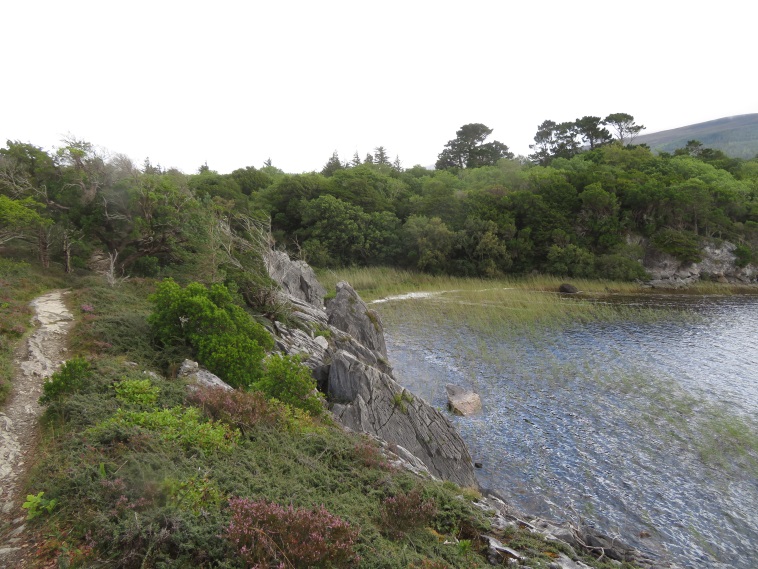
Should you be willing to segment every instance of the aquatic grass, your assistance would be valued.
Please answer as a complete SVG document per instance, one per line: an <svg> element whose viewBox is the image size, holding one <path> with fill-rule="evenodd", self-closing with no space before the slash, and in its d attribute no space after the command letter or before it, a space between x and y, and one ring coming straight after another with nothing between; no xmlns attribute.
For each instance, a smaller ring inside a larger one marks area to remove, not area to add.
<svg viewBox="0 0 758 569"><path fill-rule="evenodd" d="M434 275L389 267L352 267L336 270L317 270L317 276L328 291L333 291L337 282L345 280L367 301L379 299L394 295L420 291L434 293L449 291L468 291L515 288L524 290L557 292L560 285L567 280L549 275L516 276L494 279L467 277L458 277L447 275ZM571 279L571 283L575 285L580 291L588 293L637 293L647 290L637 283L584 279Z"/></svg>
<svg viewBox="0 0 758 569"><path fill-rule="evenodd" d="M722 470L731 470L749 472L758 477L758 424L749 418L733 414L724 407L711 405L706 411L698 425L697 449L700 457L705 463L715 466Z"/></svg>
<svg viewBox="0 0 758 569"><path fill-rule="evenodd" d="M389 328L405 324L431 326L445 326L452 322L458 323L462 334L472 334L500 338L527 336L538 339L546 333L569 327L595 323L626 321L645 323L657 322L668 319L693 318L681 311L628 304L622 302L600 301L594 297L567 296L553 293L517 288L493 288L473 290L458 290L441 293L431 297L388 301L374 305Z"/></svg>

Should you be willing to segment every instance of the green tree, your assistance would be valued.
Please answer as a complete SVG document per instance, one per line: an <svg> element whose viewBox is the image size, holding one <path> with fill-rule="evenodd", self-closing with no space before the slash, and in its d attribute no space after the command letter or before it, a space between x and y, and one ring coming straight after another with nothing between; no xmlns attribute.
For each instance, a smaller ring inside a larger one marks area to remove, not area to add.
<svg viewBox="0 0 758 569"><path fill-rule="evenodd" d="M321 170L321 174L327 177L331 176L336 172L345 168L346 166L342 164L339 158L338 152L335 150L330 158Z"/></svg>
<svg viewBox="0 0 758 569"><path fill-rule="evenodd" d="M514 158L506 145L498 141L484 142L494 130L480 123L473 123L462 126L456 133L456 138L451 140L445 145L445 149L439 154L436 166L438 170L453 168L461 169L478 167L496 164L500 158Z"/></svg>
<svg viewBox="0 0 758 569"><path fill-rule="evenodd" d="M603 124L611 126L615 132L618 139L622 145L631 144L634 140L645 127L641 125L637 125L632 115L625 113L614 113L609 115L603 120Z"/></svg>
<svg viewBox="0 0 758 569"><path fill-rule="evenodd" d="M432 273L442 273L448 268L455 240L455 233L450 230L441 219L436 217L430 218L415 215L408 218L403 227L403 240L406 245L407 262L420 270Z"/></svg>
<svg viewBox="0 0 758 569"><path fill-rule="evenodd" d="M270 185L273 180L268 174L251 166L234 170L231 174L232 179L236 182L240 190L244 195L248 196Z"/></svg>
<svg viewBox="0 0 758 569"><path fill-rule="evenodd" d="M585 116L575 121L577 133L584 144L588 145L590 150L594 150L595 148L611 141L612 137L609 131L603 126L603 122L600 117L592 116Z"/></svg>
<svg viewBox="0 0 758 569"><path fill-rule="evenodd" d="M51 223L50 219L46 219L39 213L43 206L30 198L15 200L0 194L0 245L16 239L27 239L33 236L37 230Z"/></svg>
<svg viewBox="0 0 758 569"><path fill-rule="evenodd" d="M534 137L534 143L528 147L533 150L533 154L529 155L529 159L538 164L543 165L547 165L552 160L554 151L556 144L556 131L557 123L551 120L546 120L538 126L538 130Z"/></svg>

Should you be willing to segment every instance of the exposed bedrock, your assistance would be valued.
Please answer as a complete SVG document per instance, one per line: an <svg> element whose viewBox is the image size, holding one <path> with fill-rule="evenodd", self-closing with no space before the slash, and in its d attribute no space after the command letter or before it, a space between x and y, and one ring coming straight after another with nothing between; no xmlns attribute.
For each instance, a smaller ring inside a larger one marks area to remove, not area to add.
<svg viewBox="0 0 758 569"><path fill-rule="evenodd" d="M336 419L350 429L376 436L394 446L412 462L413 456L424 465L433 476L467 486L477 486L471 459L465 444L446 416L406 390L394 380L388 361L382 323L378 313L370 309L347 282L338 283L336 296L323 308L323 296L316 293L318 289L310 279L312 272L305 263L289 261L284 253L279 252L268 261L274 268L270 276L281 284L283 292L291 307L290 318L298 324L290 327L277 321L273 327L277 349L288 354L300 354L305 364L312 369L320 388L327 393Z"/></svg>

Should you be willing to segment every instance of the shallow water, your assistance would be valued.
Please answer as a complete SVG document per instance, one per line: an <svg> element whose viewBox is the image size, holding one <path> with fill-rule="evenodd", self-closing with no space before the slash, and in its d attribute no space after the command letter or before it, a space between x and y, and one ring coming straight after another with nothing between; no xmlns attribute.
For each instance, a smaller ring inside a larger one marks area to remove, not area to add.
<svg viewBox="0 0 758 569"><path fill-rule="evenodd" d="M689 311L699 318L671 318L653 323L621 322L580 325L527 337L478 337L453 326L440 328L402 321L402 304L377 306L385 321L389 355L400 382L438 408L445 407L444 384L454 383L475 389L482 397L485 411L472 418L452 418L475 458L485 466L477 472L482 486L496 489L526 513L557 519L587 522L640 548L657 553L689 567L721 567L752 568L758 565L758 453L755 447L758 417L758 299L754 297L691 297L673 295L618 297L611 302Z"/></svg>

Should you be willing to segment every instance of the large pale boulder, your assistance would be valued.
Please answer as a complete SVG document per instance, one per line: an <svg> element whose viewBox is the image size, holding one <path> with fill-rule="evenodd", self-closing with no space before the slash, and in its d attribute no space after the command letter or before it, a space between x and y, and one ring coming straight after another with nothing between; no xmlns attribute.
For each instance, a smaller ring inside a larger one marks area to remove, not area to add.
<svg viewBox="0 0 758 569"><path fill-rule="evenodd" d="M354 431L365 432L402 447L423 462L433 476L446 480L450 480L462 486L477 486L471 458L463 440L444 415L402 387L388 375L360 361L345 351L339 350L333 356L329 374L328 391L329 399L333 401L332 412L341 423Z"/></svg>
<svg viewBox="0 0 758 569"><path fill-rule="evenodd" d="M472 391L467 390L459 386L451 384L445 385L448 401L448 407L454 414L462 416L469 416L481 411L482 407L480 396Z"/></svg>
<svg viewBox="0 0 758 569"><path fill-rule="evenodd" d="M327 305L328 324L350 335L358 342L376 353L377 359L387 360L387 353L382 322L377 312L369 308L352 287L347 282L341 281L336 286L337 294Z"/></svg>

